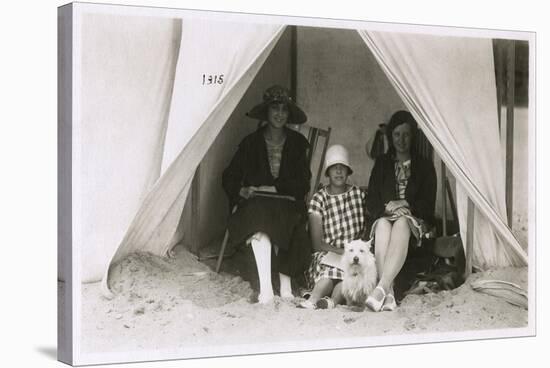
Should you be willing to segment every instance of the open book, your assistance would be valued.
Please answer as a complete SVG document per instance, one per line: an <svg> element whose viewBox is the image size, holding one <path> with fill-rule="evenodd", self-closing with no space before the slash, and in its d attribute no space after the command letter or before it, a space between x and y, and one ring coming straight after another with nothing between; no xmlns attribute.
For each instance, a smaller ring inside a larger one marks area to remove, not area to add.
<svg viewBox="0 0 550 368"><path fill-rule="evenodd" d="M295 201L295 198L289 195L279 194L275 192L263 191L254 191L253 197L254 196L262 197L275 198L285 199L288 200Z"/></svg>

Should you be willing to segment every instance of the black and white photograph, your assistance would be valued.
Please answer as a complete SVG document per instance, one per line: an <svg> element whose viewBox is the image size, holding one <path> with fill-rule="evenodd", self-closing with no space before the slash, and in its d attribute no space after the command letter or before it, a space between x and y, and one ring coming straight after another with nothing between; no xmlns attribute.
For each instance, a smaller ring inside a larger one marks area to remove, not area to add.
<svg viewBox="0 0 550 368"><path fill-rule="evenodd" d="M465 360L427 351L458 345L476 355L487 344L502 352L497 361L512 353L510 337L520 349L509 362L519 362L522 346L540 337L541 301L539 216L540 209L536 143L540 121L537 59L541 48L536 27L460 22L417 17L367 15L321 14L322 8L300 13L225 6L186 6L186 2L157 4L61 3L56 4L56 47L49 64L58 91L48 99L58 105L51 126L56 167L35 165L35 170L52 171L54 181L33 181L38 192L25 197L30 204L45 187L57 190L48 200L58 213L48 221L39 214L24 218L28 228L14 244L49 244L50 289L26 288L31 304L7 290L4 305L29 312L22 325L36 331L34 339L45 335L33 321L45 318L58 346L41 343L34 353L74 366L128 363L221 364L233 359L254 359L258 365L299 356L297 364L324 365L323 353L335 352L341 364L368 364L368 354L379 354L374 364L393 365L393 361L422 354L427 366ZM43 254L19 250L34 262L13 266L17 275L32 269ZM27 148L37 160L40 154L32 136ZM24 189L25 177L11 170ZM45 292L56 294L52 303L43 298Z"/></svg>
<svg viewBox="0 0 550 368"><path fill-rule="evenodd" d="M67 304L60 311L60 350L70 363L85 364L274 352L534 335L533 287L529 281L533 203L529 143L532 138L531 65L535 45L533 33L303 19L253 15L74 3L60 8L60 84L69 86L60 93L60 181L59 298Z"/></svg>

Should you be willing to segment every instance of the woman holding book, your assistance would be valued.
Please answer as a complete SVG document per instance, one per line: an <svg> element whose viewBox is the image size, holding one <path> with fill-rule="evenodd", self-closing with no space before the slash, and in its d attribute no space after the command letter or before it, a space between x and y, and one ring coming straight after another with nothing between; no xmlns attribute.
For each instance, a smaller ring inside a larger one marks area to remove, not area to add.
<svg viewBox="0 0 550 368"><path fill-rule="evenodd" d="M286 88L275 85L266 90L263 97L263 102L254 107L247 116L266 123L253 133L245 137L241 142L235 155L223 173L222 185L229 198L231 208L237 207L230 217L228 226L230 237L234 243L246 242L252 246L257 266L260 285L259 303L269 303L274 296L271 280L271 256L274 251L280 282L280 295L284 298L292 298L291 277L301 274L309 259L309 243L305 228L305 205L304 200L310 186L311 174L307 157L308 142L302 134L288 128L287 124L303 124L307 119L305 113L292 101Z"/></svg>

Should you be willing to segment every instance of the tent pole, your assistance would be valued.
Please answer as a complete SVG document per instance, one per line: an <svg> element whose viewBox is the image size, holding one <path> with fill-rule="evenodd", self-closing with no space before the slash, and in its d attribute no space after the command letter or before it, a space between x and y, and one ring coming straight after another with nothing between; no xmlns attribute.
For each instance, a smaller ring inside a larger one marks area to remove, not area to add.
<svg viewBox="0 0 550 368"><path fill-rule="evenodd" d="M450 181L449 183L448 177L445 177L446 187L449 202L455 223L458 221L458 216L456 206L451 188Z"/></svg>
<svg viewBox="0 0 550 368"><path fill-rule="evenodd" d="M504 59L503 40L493 40L493 47L495 58L494 56L495 62L496 78L497 100L498 121L499 127L499 133L502 123L502 119L501 115L503 102L503 95L505 87L504 82Z"/></svg>
<svg viewBox="0 0 550 368"><path fill-rule="evenodd" d="M290 59L291 64L290 69L290 91L291 95L295 102L297 102L297 26L290 26L291 34L291 44L290 55L291 61Z"/></svg>
<svg viewBox="0 0 550 368"><path fill-rule="evenodd" d="M200 257L199 236L200 214L200 164L196 168L195 174L192 180L191 189L192 192L191 203L191 252Z"/></svg>
<svg viewBox="0 0 550 368"><path fill-rule="evenodd" d="M442 159L441 164L441 186L442 208L442 236L446 236L447 234L447 212L446 187L447 183L446 176L446 168L445 164Z"/></svg>
<svg viewBox="0 0 550 368"><path fill-rule="evenodd" d="M509 40L507 47L507 97L506 120L506 203L508 219L508 226L511 227L513 218L513 166L514 158L513 151L514 147L513 143L514 129L514 117L515 95L515 41Z"/></svg>
<svg viewBox="0 0 550 368"><path fill-rule="evenodd" d="M472 272L473 256L473 251L474 229L474 209L475 209L473 201L468 197L467 212L467 228L466 251L466 263L465 270L464 279L466 279L470 276Z"/></svg>

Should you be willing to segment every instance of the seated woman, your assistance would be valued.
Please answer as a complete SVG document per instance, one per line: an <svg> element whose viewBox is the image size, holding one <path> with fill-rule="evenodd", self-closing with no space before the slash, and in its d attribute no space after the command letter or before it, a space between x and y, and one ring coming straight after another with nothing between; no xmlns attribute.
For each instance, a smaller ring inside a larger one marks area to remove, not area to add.
<svg viewBox="0 0 550 368"><path fill-rule="evenodd" d="M370 177L367 196L367 211L376 219L371 230L371 239L374 235L375 258L379 276L379 283L367 300L367 305L372 311L394 310L397 306L393 290L393 281L403 266L407 255L411 235L417 240L417 244L434 220L434 213L437 185L436 173L432 162L415 154L412 149L417 129L417 124L410 112L398 111L392 116L386 129L389 145L389 151L377 159Z"/></svg>
<svg viewBox="0 0 550 368"><path fill-rule="evenodd" d="M325 174L329 179L329 184L315 193L310 202L308 210L309 218L309 227L314 253L307 277L308 286L313 289L308 299L300 304L299 307L310 309L322 308L320 309L330 308L342 302L343 298L340 292L343 275L343 270L337 266L339 257L334 257L334 262L328 262L327 258L331 258L329 253L343 254L345 244L360 237L365 225L364 195L358 186L347 184L348 176L353 173L351 167L347 150L342 145L333 145L327 150L325 164Z"/></svg>
<svg viewBox="0 0 550 368"><path fill-rule="evenodd" d="M279 272L281 297L288 298L293 296L291 288L291 277L300 275L307 264L310 254L308 238L305 229L305 195L309 191L311 175L307 158L308 141L299 133L287 128L286 123L301 124L307 120L305 113L290 99L288 90L279 86L272 86L264 92L263 102L253 108L247 115L252 118L268 123L242 140L235 155L223 173L222 185L229 198L231 208L237 204L237 210L230 217L228 225L230 237L234 242L251 244L256 262L260 284L259 303L269 303L274 296L271 280L271 251L275 252Z"/></svg>

